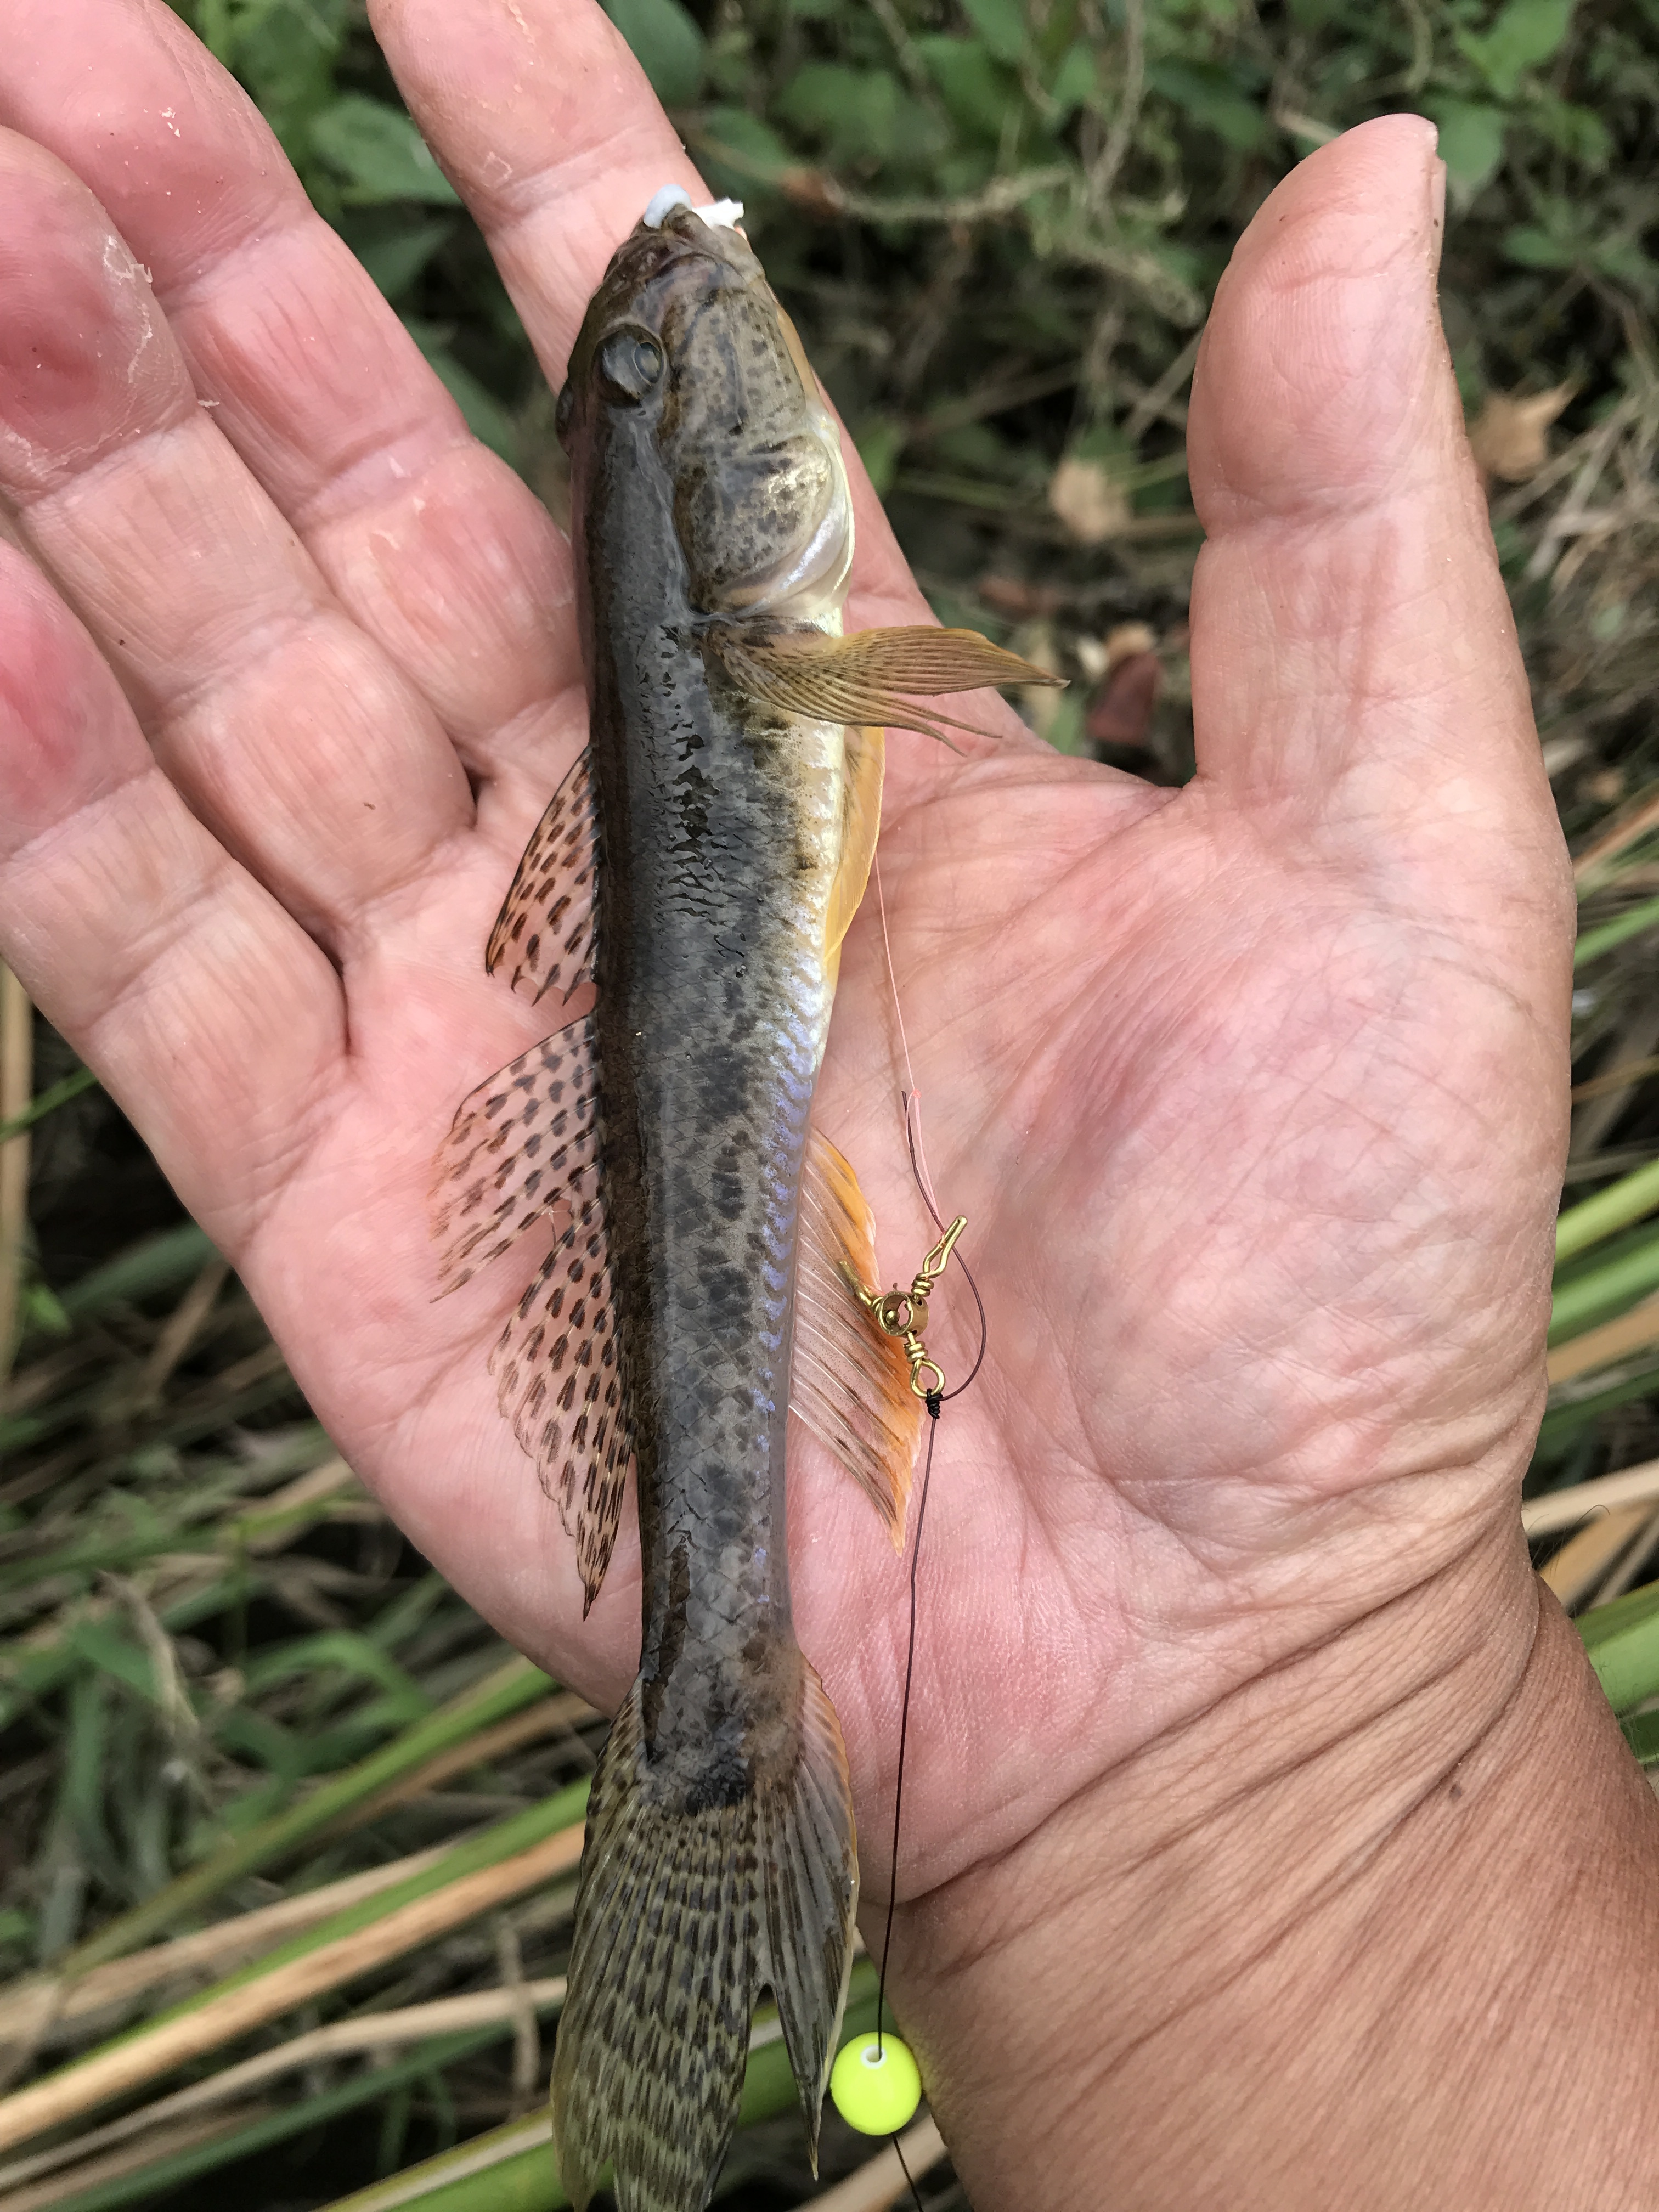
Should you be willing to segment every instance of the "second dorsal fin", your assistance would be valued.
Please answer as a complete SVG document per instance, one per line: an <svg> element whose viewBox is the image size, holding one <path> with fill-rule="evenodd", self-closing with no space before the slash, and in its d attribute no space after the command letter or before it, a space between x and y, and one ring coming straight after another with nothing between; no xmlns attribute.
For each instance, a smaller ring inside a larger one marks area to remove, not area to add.
<svg viewBox="0 0 1659 2212"><path fill-rule="evenodd" d="M908 1501L920 1439L921 1402L911 1391L908 1362L897 1340L884 1333L849 1289L845 1270L866 1284L877 1279L873 1218L849 1162L816 1129L811 1132L802 1182L791 1407L860 1485L881 1515L896 1548L902 1548Z"/></svg>

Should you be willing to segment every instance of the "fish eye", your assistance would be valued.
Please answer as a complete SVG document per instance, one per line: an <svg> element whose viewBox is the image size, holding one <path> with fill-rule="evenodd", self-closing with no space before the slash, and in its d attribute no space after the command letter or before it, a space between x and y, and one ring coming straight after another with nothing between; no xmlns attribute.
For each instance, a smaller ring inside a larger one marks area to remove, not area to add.
<svg viewBox="0 0 1659 2212"><path fill-rule="evenodd" d="M597 367L607 396L617 400L636 401L657 383L662 374L665 360L660 348L653 338L635 331L623 331L613 332L599 349Z"/></svg>

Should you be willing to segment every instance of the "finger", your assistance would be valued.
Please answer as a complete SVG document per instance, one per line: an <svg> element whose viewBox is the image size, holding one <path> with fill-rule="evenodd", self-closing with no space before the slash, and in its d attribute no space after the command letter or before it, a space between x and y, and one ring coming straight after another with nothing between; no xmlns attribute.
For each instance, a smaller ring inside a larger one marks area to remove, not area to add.
<svg viewBox="0 0 1659 2212"><path fill-rule="evenodd" d="M1508 854L1534 889L1553 883L1557 837L1510 611L1467 444L1435 296L1441 200L1431 125L1397 116L1366 125L1313 155L1278 188L1249 228L1218 292L1195 381L1189 444L1194 493L1210 533L1194 587L1194 709L1200 779L1277 816L1287 834L1445 880Z"/></svg>
<svg viewBox="0 0 1659 2212"><path fill-rule="evenodd" d="M539 503L511 470L470 435L457 408L364 270L313 210L258 110L160 0L19 0L8 14L9 68L0 84L0 119L51 149L88 184L149 274L191 380L228 438L296 532L343 605L422 691L472 767L487 774L528 759L539 790L552 761L570 752L580 671L571 627L568 548Z"/></svg>
<svg viewBox="0 0 1659 2212"><path fill-rule="evenodd" d="M0 490L17 505L28 541L88 617L151 729L158 757L204 821L294 911L340 946L377 904L417 877L434 851L472 818L465 779L441 726L409 684L342 613L313 564L195 400L188 375L140 272L82 185L27 140L0 136L0 202L6 209L0 272L9 306L0 354Z"/></svg>
<svg viewBox="0 0 1659 2212"><path fill-rule="evenodd" d="M338 982L323 956L270 896L230 860L159 770L118 684L80 627L26 556L0 543L0 914L6 919L0 951L34 999L137 1121L174 1188L228 1255L242 1254L274 1197L318 1130L344 1040Z"/></svg>

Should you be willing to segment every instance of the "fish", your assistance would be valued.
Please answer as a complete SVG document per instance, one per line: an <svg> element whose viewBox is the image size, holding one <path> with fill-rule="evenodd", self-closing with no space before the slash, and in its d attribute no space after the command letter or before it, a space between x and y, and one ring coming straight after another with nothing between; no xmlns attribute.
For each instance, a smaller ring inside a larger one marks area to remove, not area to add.
<svg viewBox="0 0 1659 2212"><path fill-rule="evenodd" d="M659 195L617 250L584 317L555 416L570 463L576 599L591 708L589 745L547 805L488 940L485 968L532 1000L596 986L593 1004L468 1094L437 1157L433 1204L446 1287L458 1287L545 1219L554 1246L509 1316L491 1359L500 1403L574 1540L587 1607L602 1585L633 1475L642 1558L641 1669L611 1727L592 1784L550 2095L558 2172L580 2212L609 2161L620 2212L702 2212L735 2128L755 2002L769 1988L797 2083L815 2172L821 2107L848 1989L860 1874L848 1764L836 1715L792 1626L785 1535L786 1418L792 1407L863 1487L901 1547L921 1412L904 1354L858 1295L876 1276L873 1219L850 1164L811 1120L844 934L864 893L878 828L886 728L969 728L916 700L1044 675L973 632L924 626L842 635L854 529L838 428L730 205L698 211L673 190Z"/></svg>

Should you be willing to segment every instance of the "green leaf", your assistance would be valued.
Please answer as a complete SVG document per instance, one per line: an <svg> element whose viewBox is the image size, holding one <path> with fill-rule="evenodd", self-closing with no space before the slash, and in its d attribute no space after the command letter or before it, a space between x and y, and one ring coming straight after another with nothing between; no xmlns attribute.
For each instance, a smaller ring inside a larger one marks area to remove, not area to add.
<svg viewBox="0 0 1659 2212"><path fill-rule="evenodd" d="M392 1694L406 1722L426 1717L432 1701L389 1655L362 1635L348 1630L328 1630L270 1649L249 1662L244 1672L247 1694L256 1695L296 1675L309 1675L335 1668L369 1680Z"/></svg>
<svg viewBox="0 0 1659 2212"><path fill-rule="evenodd" d="M1654 1234L1626 1254L1578 1275L1557 1289L1553 1303L1548 1342L1553 1346L1583 1333L1626 1310L1639 1298L1659 1287L1659 1234Z"/></svg>
<svg viewBox="0 0 1659 2212"><path fill-rule="evenodd" d="M36 1096L20 1114L0 1123L0 1145L32 1127L81 1093L96 1084L97 1079L90 1069L82 1067Z"/></svg>
<svg viewBox="0 0 1659 2212"><path fill-rule="evenodd" d="M684 107L695 100L701 88L706 55L704 35L680 0L606 0L607 11L641 64L659 99L666 106Z"/></svg>
<svg viewBox="0 0 1659 2212"><path fill-rule="evenodd" d="M1659 899L1646 901L1596 927L1581 932L1575 945L1573 964L1575 970L1659 923ZM1597 627L1609 611L1602 610L1591 621L1592 634L1605 642ZM1624 609L1619 608L1620 622L1607 635L1615 635L1622 622Z"/></svg>
<svg viewBox="0 0 1659 2212"><path fill-rule="evenodd" d="M965 131L999 143L1011 109L1022 104L1018 88L981 45L943 34L921 37L915 42L953 120Z"/></svg>
<svg viewBox="0 0 1659 2212"><path fill-rule="evenodd" d="M1580 258L1577 245L1536 226L1519 226L1508 232L1502 240L1504 258L1522 266L1547 270L1565 270L1573 267Z"/></svg>
<svg viewBox="0 0 1659 2212"><path fill-rule="evenodd" d="M33 1282L25 1289L22 1299L22 1311L26 1328L62 1339L73 1334L73 1325L58 1298L45 1283Z"/></svg>
<svg viewBox="0 0 1659 2212"><path fill-rule="evenodd" d="M836 63L809 62L798 70L777 100L777 111L784 121L825 145L836 162L878 161L893 155L901 141L901 118L908 106L896 78L884 70L858 70Z"/></svg>
<svg viewBox="0 0 1659 2212"><path fill-rule="evenodd" d="M854 434L854 443L878 496L884 497L892 483L908 436L902 423L890 416L875 416L862 422Z"/></svg>
<svg viewBox="0 0 1659 2212"><path fill-rule="evenodd" d="M1530 118L1543 135L1558 149L1588 168L1603 170L1611 160L1614 143L1606 125L1595 111L1547 95L1540 98L1529 111Z"/></svg>
<svg viewBox="0 0 1659 2212"><path fill-rule="evenodd" d="M1659 1586L1650 1584L1582 1616L1575 1624L1590 1662L1615 1712L1626 1712L1659 1692Z"/></svg>
<svg viewBox="0 0 1659 2212"><path fill-rule="evenodd" d="M1028 24L1020 0L963 0L963 6L990 54L999 61L1017 65L1025 54L1028 40Z"/></svg>
<svg viewBox="0 0 1659 2212"><path fill-rule="evenodd" d="M149 1700L155 1698L155 1674L149 1655L105 1620L83 1620L72 1630L70 1640L75 1654L102 1674L113 1677Z"/></svg>
<svg viewBox="0 0 1659 2212"><path fill-rule="evenodd" d="M1565 39L1571 19L1573 0L1509 0L1486 33L1461 33L1457 44L1480 71L1501 100L1513 99L1524 72L1553 57Z"/></svg>
<svg viewBox="0 0 1659 2212"><path fill-rule="evenodd" d="M453 234L453 221L438 218L393 232L380 239L359 242L356 248L358 258L385 297L396 301L414 283L433 256Z"/></svg>
<svg viewBox="0 0 1659 2212"><path fill-rule="evenodd" d="M1079 107L1089 106L1100 96L1099 77L1094 54L1086 42L1078 41L1066 52L1054 73L1049 87L1050 94L1063 118Z"/></svg>
<svg viewBox="0 0 1659 2212"><path fill-rule="evenodd" d="M313 119L310 134L314 150L327 165L347 181L346 199L370 204L398 200L412 200L442 205L459 205L459 197L439 167L411 119L398 110L361 94L347 94Z"/></svg>
<svg viewBox="0 0 1659 2212"><path fill-rule="evenodd" d="M718 193L735 198L763 198L775 189L775 180L797 164L794 157L770 125L742 108L714 106L703 111L696 143L699 164L707 182Z"/></svg>
<svg viewBox="0 0 1659 2212"><path fill-rule="evenodd" d="M335 97L334 70L347 37L348 0L222 0L218 6L203 6L198 28L219 59L235 70L289 154L303 166L310 148L309 124Z"/></svg>
<svg viewBox="0 0 1659 2212"><path fill-rule="evenodd" d="M1265 115L1244 94L1233 73L1215 64L1194 61L1162 61L1147 70L1147 84L1182 111L1194 122L1212 131L1229 145L1243 152L1263 147L1272 135Z"/></svg>
<svg viewBox="0 0 1659 2212"><path fill-rule="evenodd" d="M1438 151L1465 205L1492 180L1504 159L1506 118L1499 109L1487 104L1450 100L1438 100L1427 103L1428 111L1438 127Z"/></svg>
<svg viewBox="0 0 1659 2212"><path fill-rule="evenodd" d="M1085 728L1085 696L1075 688L1058 698L1042 735L1054 750L1068 756L1091 757L1093 752Z"/></svg>

